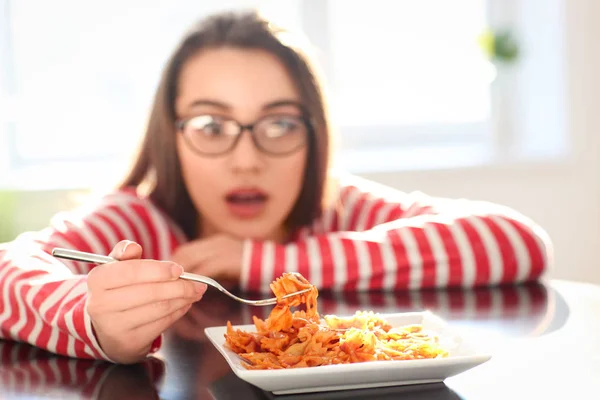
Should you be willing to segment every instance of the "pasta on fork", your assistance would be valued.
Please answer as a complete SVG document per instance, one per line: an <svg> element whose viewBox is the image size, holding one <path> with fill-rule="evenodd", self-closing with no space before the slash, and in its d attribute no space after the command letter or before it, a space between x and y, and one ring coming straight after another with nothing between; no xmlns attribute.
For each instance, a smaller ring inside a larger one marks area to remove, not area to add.
<svg viewBox="0 0 600 400"><path fill-rule="evenodd" d="M279 301L266 320L253 316L256 332L249 332L234 328L228 320L225 346L236 353L246 361L245 365L246 369L277 369L311 367L325 365L354 363L370 361L405 360L447 357L448 353L440 345L437 336L425 332L422 326L417 324L400 327L393 327L381 317L371 311L357 311L352 317L342 317L327 315L321 318L317 309L318 290L299 273L285 273L269 285ZM282 299L286 294L310 288L311 290L298 296ZM291 307L303 305L305 309L292 311Z"/></svg>

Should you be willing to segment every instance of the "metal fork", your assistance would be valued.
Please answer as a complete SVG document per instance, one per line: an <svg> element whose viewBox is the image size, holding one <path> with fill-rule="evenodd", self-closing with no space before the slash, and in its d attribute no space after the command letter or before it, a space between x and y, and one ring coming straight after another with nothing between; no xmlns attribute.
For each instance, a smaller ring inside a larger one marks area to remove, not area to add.
<svg viewBox="0 0 600 400"><path fill-rule="evenodd" d="M205 276L185 272L180 275L181 279L189 280L204 283L214 287L230 297L236 300L246 304L258 306L272 305L277 303L277 298L271 298L259 300L250 300L238 297L227 290L220 284L213 279ZM97 254L62 248L54 248L52 254L54 257L59 258L98 264L104 264L117 261L119 261L114 258ZM310 288L288 294L281 298L284 299L308 292Z"/></svg>

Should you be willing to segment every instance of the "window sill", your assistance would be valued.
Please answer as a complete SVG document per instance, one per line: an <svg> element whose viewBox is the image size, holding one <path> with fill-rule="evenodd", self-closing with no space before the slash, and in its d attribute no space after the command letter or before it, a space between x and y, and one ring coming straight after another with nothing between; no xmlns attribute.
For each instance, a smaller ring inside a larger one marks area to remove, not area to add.
<svg viewBox="0 0 600 400"><path fill-rule="evenodd" d="M494 152L490 145L478 143L474 144L461 144L429 145L403 147L395 146L385 147L374 147L359 149L342 149L336 160L337 164L336 168L355 174L390 172L400 172L455 169L475 167L487 164L494 158Z"/></svg>
<svg viewBox="0 0 600 400"><path fill-rule="evenodd" d="M489 143L464 143L462 144L455 144L403 147L375 148L344 150L338 155L336 168L353 174L362 175L393 173L406 173L432 171L451 171L489 169L540 168L564 168L570 164L566 152L559 153L535 154L531 153L518 156L509 156L501 152Z"/></svg>

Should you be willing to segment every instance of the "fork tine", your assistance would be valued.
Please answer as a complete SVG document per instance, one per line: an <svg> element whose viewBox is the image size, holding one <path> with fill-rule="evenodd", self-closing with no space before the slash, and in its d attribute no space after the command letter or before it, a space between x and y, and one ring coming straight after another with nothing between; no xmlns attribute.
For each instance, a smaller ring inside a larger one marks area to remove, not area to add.
<svg viewBox="0 0 600 400"><path fill-rule="evenodd" d="M224 293L238 301L250 305L260 306L271 305L277 304L277 297L272 298L256 300L250 300L239 297L229 292L224 289L222 290L218 288L220 290ZM296 292L290 293L281 298L287 298L302 294L308 292L310 288Z"/></svg>

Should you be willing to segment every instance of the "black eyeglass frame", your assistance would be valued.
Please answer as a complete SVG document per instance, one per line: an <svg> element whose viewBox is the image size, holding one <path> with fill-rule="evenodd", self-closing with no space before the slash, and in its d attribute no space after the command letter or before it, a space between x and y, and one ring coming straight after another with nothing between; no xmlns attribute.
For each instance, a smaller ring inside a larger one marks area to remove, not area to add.
<svg viewBox="0 0 600 400"><path fill-rule="evenodd" d="M296 115L276 115L264 117L251 124L242 125L236 119L210 114L200 114L191 117L176 120L175 125L176 131L182 134L185 142L192 151L201 156L206 157L217 157L222 156L233 151L245 131L248 131L255 146L259 151L274 157L284 157L296 152L306 145L312 146L314 139L314 131L311 119L305 115L298 116ZM216 153L209 153L201 151L191 143L189 138L185 134L185 125L191 120L202 115L208 115L222 118L225 120L233 122L238 126L239 131L234 140L228 148L222 152ZM270 151L261 146L254 131L255 126L265 119L278 116L297 119L305 125L306 131L306 140L293 149L282 153Z"/></svg>

